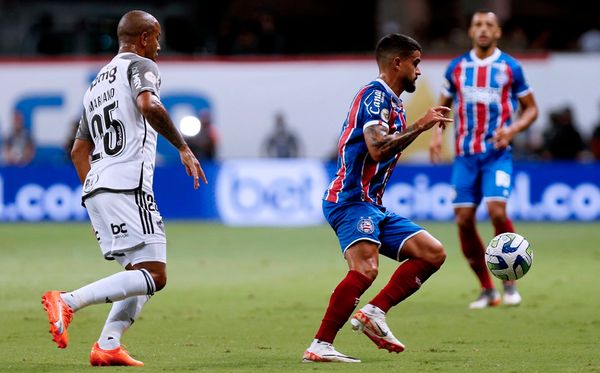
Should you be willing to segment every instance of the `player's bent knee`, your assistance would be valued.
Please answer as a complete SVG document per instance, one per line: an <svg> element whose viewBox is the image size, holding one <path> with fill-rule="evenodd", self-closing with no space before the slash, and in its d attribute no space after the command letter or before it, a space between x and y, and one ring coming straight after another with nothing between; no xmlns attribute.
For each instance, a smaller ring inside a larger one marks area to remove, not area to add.
<svg viewBox="0 0 600 373"><path fill-rule="evenodd" d="M433 265L438 268L444 263L447 255L441 242L435 240L428 246L428 253L427 258L429 262Z"/></svg>
<svg viewBox="0 0 600 373"><path fill-rule="evenodd" d="M155 283L156 291L157 292L161 290L165 287L167 283L167 279L166 274L154 274L153 272L152 276Z"/></svg>
<svg viewBox="0 0 600 373"><path fill-rule="evenodd" d="M363 269L362 274L363 274L367 277L372 280L375 280L378 275L378 267L374 266L372 266Z"/></svg>

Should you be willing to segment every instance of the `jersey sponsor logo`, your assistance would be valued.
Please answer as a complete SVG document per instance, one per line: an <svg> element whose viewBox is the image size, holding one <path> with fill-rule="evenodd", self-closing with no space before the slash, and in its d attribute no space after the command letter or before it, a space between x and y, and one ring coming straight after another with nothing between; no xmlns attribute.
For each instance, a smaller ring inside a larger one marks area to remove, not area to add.
<svg viewBox="0 0 600 373"><path fill-rule="evenodd" d="M463 94L465 102L480 103L487 105L494 103L500 104L501 100L501 89L497 88L487 87L464 87Z"/></svg>
<svg viewBox="0 0 600 373"><path fill-rule="evenodd" d="M137 66L133 66L131 72L132 70L132 80L135 88L139 90L142 86L141 78L140 77L139 70Z"/></svg>
<svg viewBox="0 0 600 373"><path fill-rule="evenodd" d="M358 223L357 226L358 231L367 234L372 234L374 231L374 225L370 217L366 217L368 218L361 218Z"/></svg>
<svg viewBox="0 0 600 373"><path fill-rule="evenodd" d="M364 101L364 104L369 112L374 115L379 115L381 111L381 104L384 99L384 95L383 91L378 90L374 90L367 95Z"/></svg>
<svg viewBox="0 0 600 373"><path fill-rule="evenodd" d="M94 88L98 83L108 80L108 84L112 84L116 79L117 66L113 66L110 70L105 70L100 72L92 82L90 88L90 90Z"/></svg>
<svg viewBox="0 0 600 373"><path fill-rule="evenodd" d="M124 234L126 235L128 231L126 225L126 223L116 224L110 223L112 232L115 236L119 235Z"/></svg>

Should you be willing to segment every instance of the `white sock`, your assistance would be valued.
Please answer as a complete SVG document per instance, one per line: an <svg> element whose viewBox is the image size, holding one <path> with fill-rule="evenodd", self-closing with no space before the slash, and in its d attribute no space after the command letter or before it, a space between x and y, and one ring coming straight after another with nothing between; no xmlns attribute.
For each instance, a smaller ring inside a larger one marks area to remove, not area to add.
<svg viewBox="0 0 600 373"><path fill-rule="evenodd" d="M152 277L146 269L139 270L130 270L117 273L94 282L72 292L62 293L61 296L67 305L74 311L92 304L116 302L132 296L147 295L152 295L155 290L155 285Z"/></svg>
<svg viewBox="0 0 600 373"><path fill-rule="evenodd" d="M120 339L124 332L134 323L141 311L144 304L149 300L150 296L146 295L142 295L128 298L114 303L108 316L98 341L100 348L104 350L111 350L120 347Z"/></svg>

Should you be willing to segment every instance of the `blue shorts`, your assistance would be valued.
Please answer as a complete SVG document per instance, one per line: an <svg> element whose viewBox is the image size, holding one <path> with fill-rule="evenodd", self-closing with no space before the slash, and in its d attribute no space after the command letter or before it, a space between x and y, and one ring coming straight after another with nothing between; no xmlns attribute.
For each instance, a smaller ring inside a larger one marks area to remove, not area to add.
<svg viewBox="0 0 600 373"><path fill-rule="evenodd" d="M379 245L379 253L397 261L401 260L400 251L405 241L424 229L408 219L391 212L387 211L385 207L366 202L357 202L335 203L323 201L323 212L326 219L336 233L343 253L353 244L359 241L366 240Z"/></svg>
<svg viewBox="0 0 600 373"><path fill-rule="evenodd" d="M506 150L494 151L472 155L456 157L453 165L452 182L456 194L453 202L455 206L475 206L479 205L483 198L490 200L499 200L506 201L510 195L511 189L513 168L511 151Z"/></svg>

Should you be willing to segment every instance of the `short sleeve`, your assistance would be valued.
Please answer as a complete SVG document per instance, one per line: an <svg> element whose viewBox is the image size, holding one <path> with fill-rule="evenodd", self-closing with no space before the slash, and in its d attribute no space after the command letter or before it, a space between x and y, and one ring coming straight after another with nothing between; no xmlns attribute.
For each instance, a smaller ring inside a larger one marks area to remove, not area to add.
<svg viewBox="0 0 600 373"><path fill-rule="evenodd" d="M453 80L453 74L456 68L456 63L451 63L447 68L444 77L444 81L441 90L441 94L446 97L453 97L456 93L456 87Z"/></svg>
<svg viewBox="0 0 600 373"><path fill-rule="evenodd" d="M391 109L390 105L391 101L387 94L383 90L377 89L373 89L366 92L360 102L362 121L362 127L365 128L374 125L382 125L386 127L390 127L388 123L390 119Z"/></svg>
<svg viewBox="0 0 600 373"><path fill-rule="evenodd" d="M132 62L129 67L128 74L133 97L137 97L141 93L145 91L149 91L159 97L160 83L160 75L158 67L154 62L148 59L140 59Z"/></svg>
<svg viewBox="0 0 600 373"><path fill-rule="evenodd" d="M531 89L527 81L526 81L522 67L519 63L514 63L511 67L513 75L512 91L517 97L521 97L531 92Z"/></svg>
<svg viewBox="0 0 600 373"><path fill-rule="evenodd" d="M75 137L77 139L86 140L91 142L93 141L85 115L82 115L81 119L80 119L77 131Z"/></svg>

